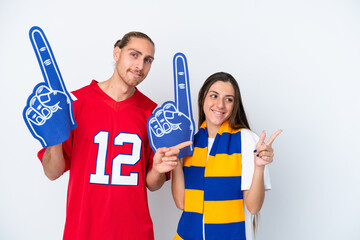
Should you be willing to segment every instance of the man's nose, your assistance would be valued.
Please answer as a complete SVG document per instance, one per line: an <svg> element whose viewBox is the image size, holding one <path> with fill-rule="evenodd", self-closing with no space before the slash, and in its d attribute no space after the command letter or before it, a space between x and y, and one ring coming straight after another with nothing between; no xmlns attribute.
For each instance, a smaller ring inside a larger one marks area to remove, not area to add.
<svg viewBox="0 0 360 240"><path fill-rule="evenodd" d="M136 69L141 70L143 70L144 63L143 59L138 59L135 64L136 68Z"/></svg>

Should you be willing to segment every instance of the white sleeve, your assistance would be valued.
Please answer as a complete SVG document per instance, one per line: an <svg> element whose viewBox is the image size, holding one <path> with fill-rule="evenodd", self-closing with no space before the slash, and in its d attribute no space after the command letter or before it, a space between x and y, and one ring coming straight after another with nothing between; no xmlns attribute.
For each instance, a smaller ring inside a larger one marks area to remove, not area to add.
<svg viewBox="0 0 360 240"><path fill-rule="evenodd" d="M254 169L254 151L259 138L255 133L248 129L241 129L241 151L242 159L241 157L242 165L242 177L241 190L249 190L252 182L252 180ZM270 175L269 177L268 165L265 166L264 175L264 184L265 190L270 190L271 188Z"/></svg>

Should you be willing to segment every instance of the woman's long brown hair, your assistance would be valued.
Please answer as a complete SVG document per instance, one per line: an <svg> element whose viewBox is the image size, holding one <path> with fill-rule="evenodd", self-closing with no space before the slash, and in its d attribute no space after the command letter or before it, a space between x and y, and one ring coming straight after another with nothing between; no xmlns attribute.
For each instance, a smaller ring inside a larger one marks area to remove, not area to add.
<svg viewBox="0 0 360 240"><path fill-rule="evenodd" d="M250 128L245 112L242 102L241 97L240 90L237 82L231 74L223 72L217 72L208 77L205 81L199 92L198 99L198 108L199 114L198 127L200 128L201 124L205 121L204 104L205 98L211 86L217 81L230 82L234 89L235 94L234 99L234 106L229 118L229 124L231 128L236 129L245 128L250 129Z"/></svg>

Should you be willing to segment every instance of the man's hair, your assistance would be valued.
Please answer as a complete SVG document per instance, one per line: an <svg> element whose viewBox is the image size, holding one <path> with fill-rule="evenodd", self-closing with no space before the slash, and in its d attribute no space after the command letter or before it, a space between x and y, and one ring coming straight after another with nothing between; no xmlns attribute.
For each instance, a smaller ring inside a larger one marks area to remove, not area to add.
<svg viewBox="0 0 360 240"><path fill-rule="evenodd" d="M118 40L114 45L114 49L115 47L119 47L121 49L127 45L131 39L132 37L137 38L148 40L153 46L155 49L155 45L154 43L149 36L141 32L132 31L124 35L122 39Z"/></svg>

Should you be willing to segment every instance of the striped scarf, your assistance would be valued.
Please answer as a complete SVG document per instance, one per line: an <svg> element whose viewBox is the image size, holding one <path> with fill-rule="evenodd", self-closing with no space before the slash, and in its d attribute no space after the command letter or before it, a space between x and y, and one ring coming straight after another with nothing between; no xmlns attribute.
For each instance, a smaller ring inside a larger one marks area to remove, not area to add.
<svg viewBox="0 0 360 240"><path fill-rule="evenodd" d="M184 210L178 225L177 234L173 240L199 240L203 239L203 225L204 229L205 240L216 240L220 239L229 240L245 240L245 218L244 211L243 194L241 190L241 176L242 172L241 155L241 130L235 130L230 127L227 121L222 124L216 136L207 161L208 143L208 135L205 121L201 126L194 139L195 148L192 156L184 158L185 196Z"/></svg>

